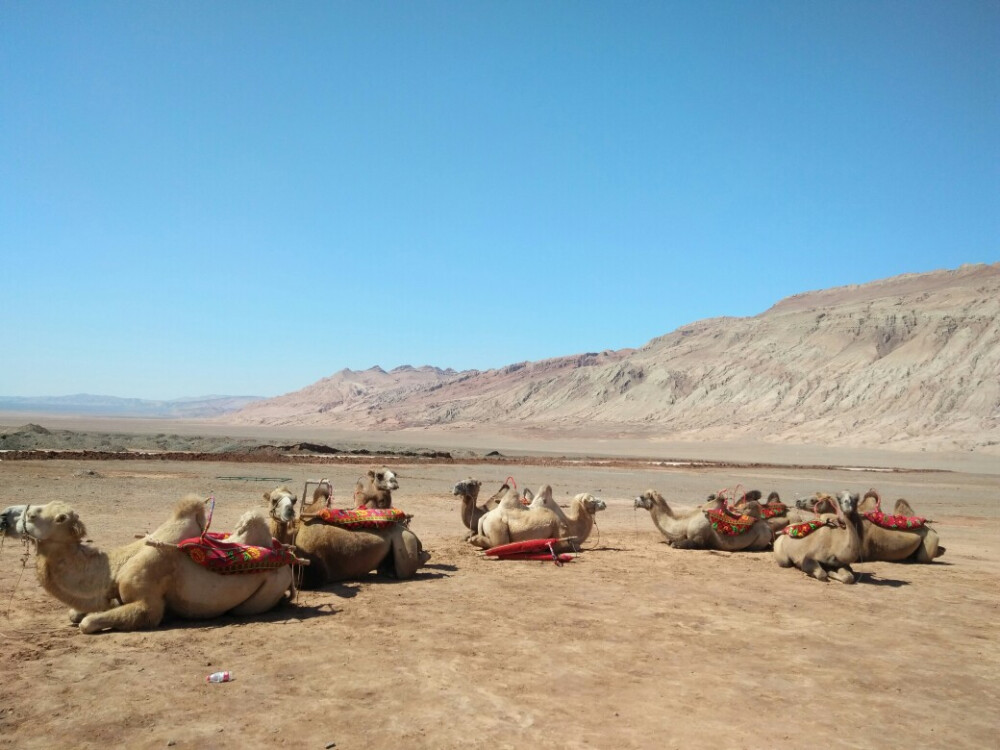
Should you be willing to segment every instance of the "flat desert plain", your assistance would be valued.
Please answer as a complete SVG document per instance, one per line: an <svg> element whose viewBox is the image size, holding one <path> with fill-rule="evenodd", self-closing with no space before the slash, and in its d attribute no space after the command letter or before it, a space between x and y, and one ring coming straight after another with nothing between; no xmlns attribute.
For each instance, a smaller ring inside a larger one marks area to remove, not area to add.
<svg viewBox="0 0 1000 750"><path fill-rule="evenodd" d="M206 747L375 748L996 748L1000 734L1000 474L947 469L927 457L939 470L874 471L774 465L749 469L580 460L573 462L390 462L400 477L394 503L414 515L411 526L434 556L412 581L373 577L299 593L296 600L262 617L194 622L171 620L151 631L84 636L67 621L67 608L41 591L24 543L8 538L0 549L0 697L0 748ZM774 564L771 554L673 550L663 542L646 511L633 508L633 497L653 487L676 505L695 505L711 492L738 486L779 492L787 500L819 490L877 488L887 501L906 496L920 514L934 519L947 553L931 565L859 563L857 585L819 582ZM216 496L213 530L225 530L282 478L301 495L304 481L328 476L343 507L364 464L0 460L0 506L61 499L75 505L96 545L123 545L160 524L175 501L186 493ZM561 502L584 490L600 495L608 504L579 558L561 567L548 563L488 560L465 542L452 484L471 475L482 481L484 499L509 475L528 488L550 482ZM231 669L231 683L205 684L206 674Z"/></svg>

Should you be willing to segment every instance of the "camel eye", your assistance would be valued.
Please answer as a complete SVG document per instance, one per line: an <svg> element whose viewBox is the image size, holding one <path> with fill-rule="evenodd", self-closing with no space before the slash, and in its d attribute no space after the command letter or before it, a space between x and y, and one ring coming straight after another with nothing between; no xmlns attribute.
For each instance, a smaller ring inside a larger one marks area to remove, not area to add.
<svg viewBox="0 0 1000 750"><path fill-rule="evenodd" d="M376 473L376 478L380 480L384 479L384 474L382 473L378 473L377 475Z"/></svg>
<svg viewBox="0 0 1000 750"><path fill-rule="evenodd" d="M60 524L64 523L67 519L67 515L65 514L60 514L56 517L55 522Z"/></svg>

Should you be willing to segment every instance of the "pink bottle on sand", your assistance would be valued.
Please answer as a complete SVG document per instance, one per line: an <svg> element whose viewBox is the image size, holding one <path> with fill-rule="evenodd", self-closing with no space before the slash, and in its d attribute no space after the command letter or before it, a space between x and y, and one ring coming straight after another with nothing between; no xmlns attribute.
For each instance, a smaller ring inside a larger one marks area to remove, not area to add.
<svg viewBox="0 0 1000 750"><path fill-rule="evenodd" d="M207 676L205 681L208 683L217 683L228 682L234 679L232 673L229 671L220 671Z"/></svg>

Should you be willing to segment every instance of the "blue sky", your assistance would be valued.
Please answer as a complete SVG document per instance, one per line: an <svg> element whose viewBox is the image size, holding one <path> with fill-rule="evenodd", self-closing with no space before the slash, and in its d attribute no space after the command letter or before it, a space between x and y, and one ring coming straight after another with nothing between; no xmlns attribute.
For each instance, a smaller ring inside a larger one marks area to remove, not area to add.
<svg viewBox="0 0 1000 750"><path fill-rule="evenodd" d="M149 398L226 394L273 396L302 387L345 367L417 365L484 369L523 360L636 346L701 317L755 315L791 293L1000 259L1000 4L993 2L510 2L7 2L0 5L0 289L2 300L0 394L26 396L90 393Z"/></svg>

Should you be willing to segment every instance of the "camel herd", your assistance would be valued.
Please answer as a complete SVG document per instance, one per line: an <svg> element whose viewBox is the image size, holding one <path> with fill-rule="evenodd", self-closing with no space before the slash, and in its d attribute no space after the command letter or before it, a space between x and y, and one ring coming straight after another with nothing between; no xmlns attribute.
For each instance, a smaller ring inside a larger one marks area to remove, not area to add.
<svg viewBox="0 0 1000 750"><path fill-rule="evenodd" d="M261 562L249 572L225 575L200 565L184 544L222 535L208 533L212 506L203 498L188 496L179 501L168 519L144 538L107 552L85 541L86 530L76 511L64 502L10 506L0 513L0 534L23 537L35 543L37 578L46 592L70 607L70 619L83 633L156 627L167 612L180 618L198 619L263 613L294 596L296 590L362 577L373 571L400 579L411 578L431 557L409 526L410 517L392 506L392 492L400 487L395 473L384 467L370 471L356 485L353 511L331 509L332 487L323 479L307 503L283 485L263 494L268 511L248 510L224 543L245 551L244 559ZM760 492L711 495L706 503L687 509L672 509L660 493L651 489L635 498L633 507L646 509L670 547L746 551L772 550L778 566L796 567L816 579L854 583L853 562L874 560L928 562L944 553L936 532L901 499L890 516L881 512L879 493L824 495L800 499L790 508L773 492L764 503ZM478 501L482 482L471 477L453 486L467 543L481 550L527 540L560 539L564 548L579 548L595 526L595 514L606 509L606 502L588 493L577 494L565 507L554 501L551 485L520 493L509 479L486 502ZM268 566L260 550L273 549L289 555ZM344 527L330 517L350 515L356 525Z"/></svg>

